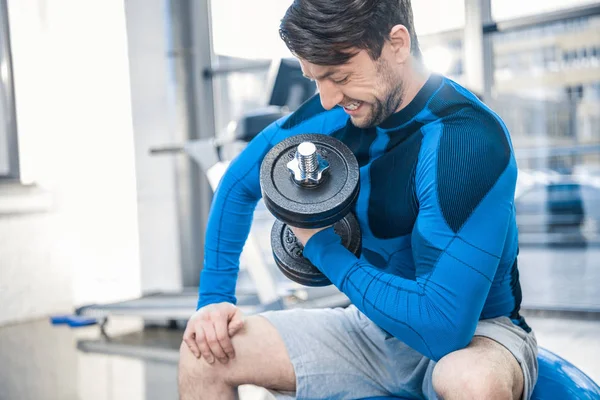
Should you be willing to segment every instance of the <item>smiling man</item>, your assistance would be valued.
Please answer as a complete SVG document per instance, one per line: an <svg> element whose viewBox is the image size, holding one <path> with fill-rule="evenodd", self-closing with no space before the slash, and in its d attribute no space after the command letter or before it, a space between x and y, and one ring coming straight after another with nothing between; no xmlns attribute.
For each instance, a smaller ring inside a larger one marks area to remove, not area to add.
<svg viewBox="0 0 600 400"><path fill-rule="evenodd" d="M319 93L293 114L269 126L232 162L216 193L207 228L204 267L202 273L198 310L188 323L180 353L179 389L182 399L233 399L238 385L253 384L266 387L281 398L318 399L352 399L394 395L413 399L529 399L537 378L537 346L534 333L519 313L521 296L517 264L518 242L514 203L517 169L508 131L500 118L463 87L444 77L430 73L423 67L409 0L295 0L286 13L280 25L280 35L301 64L305 76L316 81ZM353 303L345 309L293 310L271 312L245 318L236 306L234 295L240 254L250 229L254 209L260 197L259 172L262 159L270 148L285 138L302 133L318 133L339 138L351 148L359 162L361 178L360 194L354 209L364 238L360 259L345 249L331 227L316 230L292 229L305 248L304 255L328 277Z"/></svg>

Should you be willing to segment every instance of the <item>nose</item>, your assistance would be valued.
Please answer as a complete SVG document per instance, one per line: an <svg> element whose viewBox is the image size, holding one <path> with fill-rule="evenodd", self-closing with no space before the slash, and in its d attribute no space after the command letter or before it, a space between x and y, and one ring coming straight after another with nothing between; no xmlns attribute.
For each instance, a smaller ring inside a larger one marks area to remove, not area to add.
<svg viewBox="0 0 600 400"><path fill-rule="evenodd" d="M344 97L343 94L334 83L326 80L326 81L318 83L318 86L321 102L324 109L329 110L333 108L342 101Z"/></svg>

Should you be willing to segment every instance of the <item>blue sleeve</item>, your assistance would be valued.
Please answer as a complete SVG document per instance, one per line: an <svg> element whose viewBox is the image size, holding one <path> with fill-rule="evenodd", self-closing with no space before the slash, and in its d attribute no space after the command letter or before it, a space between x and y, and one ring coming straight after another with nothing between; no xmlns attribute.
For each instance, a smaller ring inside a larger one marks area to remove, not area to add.
<svg viewBox="0 0 600 400"><path fill-rule="evenodd" d="M231 163L216 189L209 215L206 231L204 253L204 263L200 278L198 309L209 304L221 302L228 302L236 304L235 291L239 268L239 261L242 250L250 231L254 211L261 196L259 176L260 165L264 157L272 146L271 142L281 129L276 121L254 138L242 152Z"/></svg>
<svg viewBox="0 0 600 400"><path fill-rule="evenodd" d="M452 123L431 125L424 137L415 176L419 211L411 236L413 257L416 269L416 280L410 280L384 272L356 257L341 245L339 237L329 228L314 235L307 244L304 253L359 309L380 327L428 357L437 360L449 353L466 346L472 338L502 254L508 227L514 217L513 203L517 169L505 131L496 120L485 124L479 120L470 118Z"/></svg>

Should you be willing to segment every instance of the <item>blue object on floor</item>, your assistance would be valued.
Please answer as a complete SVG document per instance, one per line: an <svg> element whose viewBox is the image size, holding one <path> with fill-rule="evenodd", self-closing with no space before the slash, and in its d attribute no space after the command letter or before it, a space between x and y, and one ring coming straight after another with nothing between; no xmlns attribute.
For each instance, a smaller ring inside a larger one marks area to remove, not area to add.
<svg viewBox="0 0 600 400"><path fill-rule="evenodd" d="M50 317L50 321L52 325L66 324L68 323L68 319L73 315L58 315L56 316L52 316Z"/></svg>
<svg viewBox="0 0 600 400"><path fill-rule="evenodd" d="M95 318L78 316L76 315L59 315L57 316L53 316L49 319L53 325L67 324L71 327L80 327L93 325L99 323Z"/></svg>
<svg viewBox="0 0 600 400"><path fill-rule="evenodd" d="M586 400L600 400L600 387L590 378L583 372L569 362L555 354L543 348L539 348L538 356L539 370L538 380L532 395L531 400L565 400L569 399ZM364 400L405 400L404 398L396 397L372 397Z"/></svg>
<svg viewBox="0 0 600 400"><path fill-rule="evenodd" d="M80 327L94 325L98 323L98 322L95 318L87 317L76 316L74 317L69 319L68 324L71 327Z"/></svg>

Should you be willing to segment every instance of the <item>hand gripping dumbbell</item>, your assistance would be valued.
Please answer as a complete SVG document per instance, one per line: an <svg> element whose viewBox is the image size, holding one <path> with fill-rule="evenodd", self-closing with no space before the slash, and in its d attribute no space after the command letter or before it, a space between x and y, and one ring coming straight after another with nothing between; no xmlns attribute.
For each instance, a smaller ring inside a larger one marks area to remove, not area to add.
<svg viewBox="0 0 600 400"><path fill-rule="evenodd" d="M360 255L362 242L360 228L357 220L351 211L358 197L360 173L357 160L349 148L339 140L323 134L301 134L284 140L273 147L266 155L262 163L260 173L260 183L263 200L267 208L277 219L271 231L271 243L275 262L285 276L298 283L308 286L325 286L332 283L312 263L303 257L303 248L287 225L302 228L318 228L333 225L335 231L341 238L342 244L358 257Z"/></svg>

